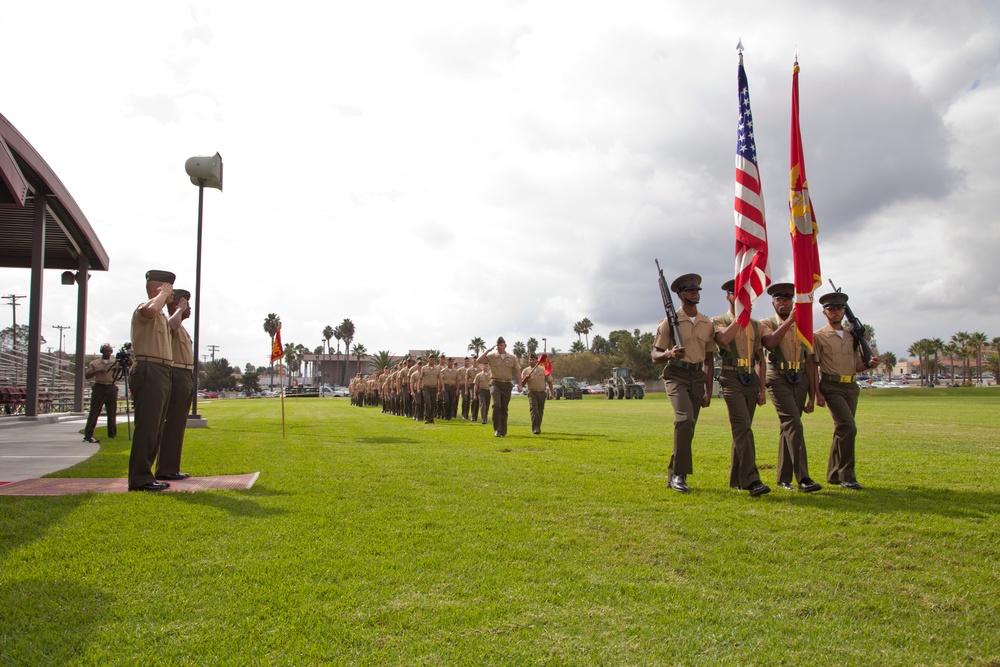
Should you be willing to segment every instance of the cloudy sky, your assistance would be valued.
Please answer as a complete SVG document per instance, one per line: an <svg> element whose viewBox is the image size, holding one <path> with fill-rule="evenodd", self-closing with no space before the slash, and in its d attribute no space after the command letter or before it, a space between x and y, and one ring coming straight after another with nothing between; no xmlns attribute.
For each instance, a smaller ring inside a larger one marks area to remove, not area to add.
<svg viewBox="0 0 1000 667"><path fill-rule="evenodd" d="M575 339L572 323L589 316L601 336L616 328L653 330L662 313L653 260L658 258L669 278L693 270L706 278L701 309L713 316L726 308L719 285L733 275L733 207L737 98L737 41L743 40L767 213L773 281L791 278L788 206L790 89L794 54L799 52L802 135L818 228L823 275L845 288L859 317L875 327L880 348L903 356L912 341L969 330L1000 336L1000 178L1000 4L969 1L699 3L629 0L591 5L560 0L307 2L99 3L0 0L8 74L0 91L0 110L40 152L74 196L111 256L110 272L92 274L87 350L128 340L130 314L143 295L143 273L152 267L174 270L180 286L194 291L198 192L182 170L188 156L222 153L226 191L206 190L200 342L237 364L266 364L269 340L261 325L269 311L281 315L284 341L319 346L323 327L350 317L368 351L435 347L460 356L472 337L542 340L565 351ZM43 334L57 347L56 325L75 325L75 293L46 273ZM28 270L0 270L1 293L28 294ZM753 311L760 318L773 312L765 299Z"/></svg>

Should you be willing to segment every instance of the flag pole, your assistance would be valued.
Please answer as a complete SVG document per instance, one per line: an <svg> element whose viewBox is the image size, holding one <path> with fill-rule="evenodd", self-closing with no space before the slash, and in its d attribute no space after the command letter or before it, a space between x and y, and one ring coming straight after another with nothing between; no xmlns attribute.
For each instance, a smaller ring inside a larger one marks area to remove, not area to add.
<svg viewBox="0 0 1000 667"><path fill-rule="evenodd" d="M284 401L285 395L283 377L283 364L282 362L283 358L279 358L279 381L281 405L282 425L282 432L283 440L286 436L285 429L285 406Z"/></svg>

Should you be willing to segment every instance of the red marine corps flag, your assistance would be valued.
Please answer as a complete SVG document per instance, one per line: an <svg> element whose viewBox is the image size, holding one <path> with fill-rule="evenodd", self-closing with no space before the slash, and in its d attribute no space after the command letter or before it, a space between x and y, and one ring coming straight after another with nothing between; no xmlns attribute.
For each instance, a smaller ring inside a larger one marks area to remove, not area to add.
<svg viewBox="0 0 1000 667"><path fill-rule="evenodd" d="M790 230L793 255L796 328L798 339L812 351L813 345L813 292L822 284L817 241L818 229L808 188L799 122L799 105L798 82L799 67L796 57L793 69L792 94L790 172Z"/></svg>
<svg viewBox="0 0 1000 667"><path fill-rule="evenodd" d="M736 319L740 326L746 328L750 322L752 302L762 294L770 282L770 273L765 215L758 168L748 84L743 63L742 42L738 46L739 53L738 82L739 115L735 165L735 266L734 306Z"/></svg>
<svg viewBox="0 0 1000 667"><path fill-rule="evenodd" d="M277 360L281 359L284 355L283 348L281 341L281 327L278 325L272 345L270 360L272 364Z"/></svg>

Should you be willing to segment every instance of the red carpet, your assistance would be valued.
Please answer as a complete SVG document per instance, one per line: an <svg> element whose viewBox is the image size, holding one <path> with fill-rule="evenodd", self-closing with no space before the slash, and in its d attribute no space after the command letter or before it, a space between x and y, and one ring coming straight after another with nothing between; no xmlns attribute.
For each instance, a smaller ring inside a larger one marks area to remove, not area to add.
<svg viewBox="0 0 1000 667"><path fill-rule="evenodd" d="M45 496L68 495L87 493L127 493L127 480L122 478L34 478L10 483L0 484L0 496ZM210 490L243 490L251 488L259 476L259 472L245 474L207 477L191 477L185 480L169 482L171 486L166 492L190 492Z"/></svg>

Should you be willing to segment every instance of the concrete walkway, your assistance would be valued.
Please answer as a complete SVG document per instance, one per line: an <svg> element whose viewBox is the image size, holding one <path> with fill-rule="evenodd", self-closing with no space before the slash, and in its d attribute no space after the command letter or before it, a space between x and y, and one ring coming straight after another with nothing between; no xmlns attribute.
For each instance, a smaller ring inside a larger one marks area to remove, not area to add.
<svg viewBox="0 0 1000 667"><path fill-rule="evenodd" d="M83 442L82 432L86 424L86 415L78 413L43 415L35 419L12 417L0 417L0 482L11 482L35 478L70 467L94 455L101 445ZM104 426L103 417L97 425Z"/></svg>

